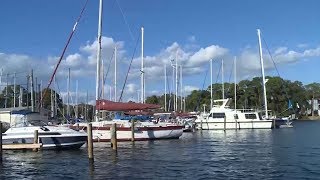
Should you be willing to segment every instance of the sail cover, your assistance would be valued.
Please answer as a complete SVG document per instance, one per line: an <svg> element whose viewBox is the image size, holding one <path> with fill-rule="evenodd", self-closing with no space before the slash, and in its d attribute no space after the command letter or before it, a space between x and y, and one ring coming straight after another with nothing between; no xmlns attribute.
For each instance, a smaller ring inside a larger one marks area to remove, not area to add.
<svg viewBox="0 0 320 180"><path fill-rule="evenodd" d="M96 103L96 109L98 110L115 111L123 111L140 110L153 109L157 109L161 107L160 105L150 104L146 104L130 102L125 103L123 102L117 102L106 100L97 100Z"/></svg>

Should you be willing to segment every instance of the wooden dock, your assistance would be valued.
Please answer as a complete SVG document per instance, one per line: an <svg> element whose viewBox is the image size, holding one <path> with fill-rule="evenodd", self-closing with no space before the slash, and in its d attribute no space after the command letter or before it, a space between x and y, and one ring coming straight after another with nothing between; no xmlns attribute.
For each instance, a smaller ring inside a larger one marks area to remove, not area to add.
<svg viewBox="0 0 320 180"><path fill-rule="evenodd" d="M36 144L6 144L4 145L3 143L2 148L4 150L17 150L32 149L40 149L42 147L42 143L38 143Z"/></svg>

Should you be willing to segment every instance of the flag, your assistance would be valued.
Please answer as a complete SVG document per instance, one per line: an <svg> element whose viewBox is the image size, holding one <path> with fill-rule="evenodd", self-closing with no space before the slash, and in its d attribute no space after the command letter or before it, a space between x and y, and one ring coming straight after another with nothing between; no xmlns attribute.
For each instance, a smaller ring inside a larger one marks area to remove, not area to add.
<svg viewBox="0 0 320 180"><path fill-rule="evenodd" d="M288 109L292 109L293 107L290 99L288 102Z"/></svg>

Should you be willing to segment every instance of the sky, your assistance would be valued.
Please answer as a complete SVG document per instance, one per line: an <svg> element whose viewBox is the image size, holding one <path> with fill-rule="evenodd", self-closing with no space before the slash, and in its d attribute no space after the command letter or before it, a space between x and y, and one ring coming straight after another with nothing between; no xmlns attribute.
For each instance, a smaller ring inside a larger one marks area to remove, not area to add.
<svg viewBox="0 0 320 180"><path fill-rule="evenodd" d="M261 75L261 70L258 47L257 29L261 29L265 74L271 76L278 75L271 57L274 61L281 77L293 81L300 81L304 84L320 81L318 70L320 51L320 27L319 23L320 13L318 9L320 2L316 0L298 1L284 0L280 1L272 0L204 0L200 1L190 0L161 0L156 1L144 0L129 1L121 0L103 0L102 58L106 72L111 62L104 88L106 100L110 98L110 89L114 100L114 68L113 49L117 45L117 100L121 92L130 62L133 56L132 66L128 74L128 79L123 92L123 101L133 100L137 101L140 88L141 44L140 35L140 28L144 26L144 56L146 83L146 96L164 94L164 65L167 69L168 91L172 91L172 71L171 60L177 60L183 69L182 88L185 95L189 94L192 90L205 88L210 85L210 60L213 59L213 82L222 83L220 68L221 60L224 60L224 82L234 82L233 73L233 61L236 56L237 81L248 79ZM25 86L27 74L33 69L38 82L42 83L42 87L46 86L74 25L86 0L27 1L5 0L0 2L0 67L3 71L1 81L2 89L6 82L6 74L9 74L8 82L13 84L13 73L17 74L16 83ZM98 17L99 0L89 0L87 6L63 59L56 76L56 83L51 86L65 97L67 90L67 80L68 68L71 68L71 83L70 88L73 103L75 100L76 82L78 82L79 102L84 101L88 91L90 103L95 101L95 89Z"/></svg>

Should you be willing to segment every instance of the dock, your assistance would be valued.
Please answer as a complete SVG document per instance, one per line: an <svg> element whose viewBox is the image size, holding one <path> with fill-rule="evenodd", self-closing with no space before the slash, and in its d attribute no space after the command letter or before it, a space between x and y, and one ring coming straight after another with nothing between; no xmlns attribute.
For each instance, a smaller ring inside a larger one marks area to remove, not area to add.
<svg viewBox="0 0 320 180"><path fill-rule="evenodd" d="M42 143L38 143L36 144L6 144L4 145L3 143L2 148L4 150L17 150L32 149L38 149L42 148Z"/></svg>

